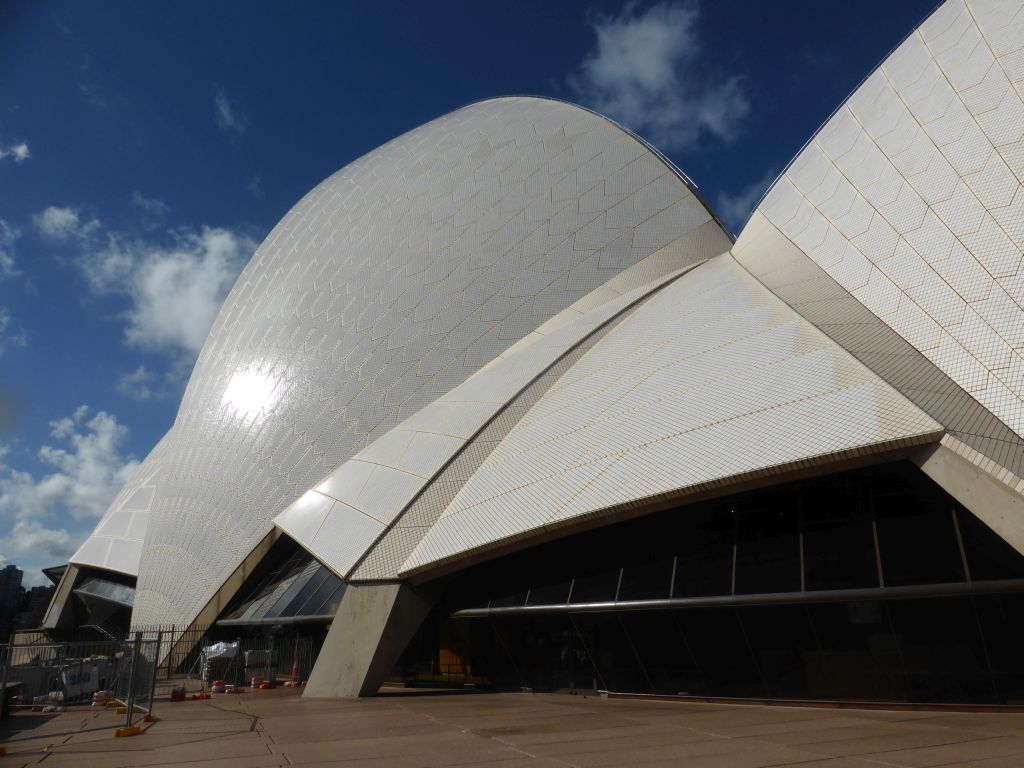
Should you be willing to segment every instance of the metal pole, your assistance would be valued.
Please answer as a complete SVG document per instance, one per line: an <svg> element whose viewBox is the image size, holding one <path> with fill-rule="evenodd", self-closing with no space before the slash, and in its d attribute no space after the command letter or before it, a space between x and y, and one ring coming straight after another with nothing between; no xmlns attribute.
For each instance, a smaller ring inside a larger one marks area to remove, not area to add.
<svg viewBox="0 0 1024 768"><path fill-rule="evenodd" d="M126 705L127 705L126 726L131 727L135 695L135 681L141 643L141 631L136 631L134 640L129 678L128 695Z"/></svg>
<svg viewBox="0 0 1024 768"><path fill-rule="evenodd" d="M270 675L268 682L275 683L277 674L277 666L274 657L274 636L271 634L268 660Z"/></svg>
<svg viewBox="0 0 1024 768"><path fill-rule="evenodd" d="M56 680L51 682L50 689L47 693L47 704L53 704L56 702L51 699L50 692L57 690L58 687L64 688L66 693L66 688L63 684L65 680L64 676L66 672L67 662L67 642L62 643L60 653L58 657L58 663L56 669Z"/></svg>
<svg viewBox="0 0 1024 768"><path fill-rule="evenodd" d="M160 651L163 631L161 630L157 632L156 646L153 658L153 666L149 704L149 715L153 712L155 700L155 688L158 671L158 664L160 656Z"/></svg>
<svg viewBox="0 0 1024 768"><path fill-rule="evenodd" d="M172 667L174 664L173 660L175 645L175 628L173 624L170 629L171 637L171 642L169 647L169 651L167 659L167 666L166 668L167 672L166 676L169 680L172 676Z"/></svg>
<svg viewBox="0 0 1024 768"><path fill-rule="evenodd" d="M0 678L0 692L2 692L3 698L0 702L0 719L6 716L9 704L7 690L8 671L13 657L14 639L14 634L12 630L7 646L6 654L3 665L2 678Z"/></svg>

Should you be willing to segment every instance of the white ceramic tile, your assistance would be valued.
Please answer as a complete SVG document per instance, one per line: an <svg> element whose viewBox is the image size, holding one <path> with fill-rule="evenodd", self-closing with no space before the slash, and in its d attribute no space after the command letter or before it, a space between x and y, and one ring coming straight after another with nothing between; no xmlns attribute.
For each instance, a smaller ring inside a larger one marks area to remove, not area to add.
<svg viewBox="0 0 1024 768"><path fill-rule="evenodd" d="M403 572L418 572L473 551L542 532L548 523L579 518L640 499L694 488L789 462L828 461L829 456L855 449L882 450L896 439L937 439L943 428L799 316L725 254L683 276L630 314L544 393L473 474L405 562Z"/></svg>
<svg viewBox="0 0 1024 768"><path fill-rule="evenodd" d="M156 542L142 562L134 623L188 623L272 526L272 519L375 440L398 440L392 429L566 308L600 288L607 280L711 219L684 181L638 140L597 115L550 99L510 98L480 102L444 116L391 141L326 179L297 204L259 247L229 295L197 361L160 466L146 541ZM397 466L407 447L382 441L368 458ZM729 237L719 228L717 236L720 253L729 247ZM180 590L186 567L197 588ZM661 261L662 275L686 264ZM615 208L615 230L601 211ZM500 382L481 398L500 397ZM217 555L192 558L200 549Z"/></svg>

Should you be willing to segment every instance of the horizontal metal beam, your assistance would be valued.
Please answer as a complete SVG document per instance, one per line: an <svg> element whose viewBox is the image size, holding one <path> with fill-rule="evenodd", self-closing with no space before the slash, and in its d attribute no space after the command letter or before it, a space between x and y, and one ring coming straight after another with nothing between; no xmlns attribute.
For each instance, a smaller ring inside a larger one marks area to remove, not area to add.
<svg viewBox="0 0 1024 768"><path fill-rule="evenodd" d="M503 616L643 611L733 606L759 606L931 598L981 594L1024 592L1024 579L964 582L888 587L790 592L623 601L612 601L463 609L450 614L453 618L505 617Z"/></svg>

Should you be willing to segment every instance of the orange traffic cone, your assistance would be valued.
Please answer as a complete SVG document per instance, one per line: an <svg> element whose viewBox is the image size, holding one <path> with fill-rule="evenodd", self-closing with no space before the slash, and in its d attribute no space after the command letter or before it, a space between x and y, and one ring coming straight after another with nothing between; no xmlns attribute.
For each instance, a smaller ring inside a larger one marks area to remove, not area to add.
<svg viewBox="0 0 1024 768"><path fill-rule="evenodd" d="M299 676L299 670L297 653L295 653L293 659L292 682L293 686L297 685Z"/></svg>

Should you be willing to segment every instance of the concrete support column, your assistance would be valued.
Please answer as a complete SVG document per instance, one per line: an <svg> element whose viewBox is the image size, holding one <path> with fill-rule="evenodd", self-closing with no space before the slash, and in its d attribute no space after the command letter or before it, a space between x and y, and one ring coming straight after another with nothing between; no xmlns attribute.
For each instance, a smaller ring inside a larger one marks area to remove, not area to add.
<svg viewBox="0 0 1024 768"><path fill-rule="evenodd" d="M75 618L72 603L72 591L78 579L79 573L79 566L69 563L69 564L59 583L42 622L42 627L46 629L61 629L74 626Z"/></svg>
<svg viewBox="0 0 1024 768"><path fill-rule="evenodd" d="M305 689L303 696L317 698L354 698L374 695L429 612L432 603L403 582L369 585L349 584L346 590Z"/></svg>
<svg viewBox="0 0 1024 768"><path fill-rule="evenodd" d="M1024 497L996 475L969 461L954 450L950 445L963 445L947 435L941 443L921 450L913 459L922 471L1020 553L1024 554ZM996 465L997 472L1001 469Z"/></svg>

